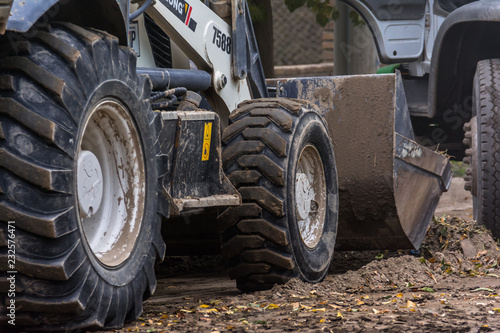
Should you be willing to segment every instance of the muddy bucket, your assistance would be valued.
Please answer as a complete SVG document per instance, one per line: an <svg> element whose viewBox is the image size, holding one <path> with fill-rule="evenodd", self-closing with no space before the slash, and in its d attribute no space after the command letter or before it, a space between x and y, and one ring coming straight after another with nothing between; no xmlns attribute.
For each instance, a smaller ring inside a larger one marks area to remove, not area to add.
<svg viewBox="0 0 500 333"><path fill-rule="evenodd" d="M339 250L384 249L397 249L418 248L424 237L442 192L449 188L452 176L451 165L446 157L417 144L414 137L400 73L384 75L367 75L315 78L286 79L277 81L278 95L306 99L319 106L327 122L334 145L339 181L340 204L339 225L336 244Z"/></svg>

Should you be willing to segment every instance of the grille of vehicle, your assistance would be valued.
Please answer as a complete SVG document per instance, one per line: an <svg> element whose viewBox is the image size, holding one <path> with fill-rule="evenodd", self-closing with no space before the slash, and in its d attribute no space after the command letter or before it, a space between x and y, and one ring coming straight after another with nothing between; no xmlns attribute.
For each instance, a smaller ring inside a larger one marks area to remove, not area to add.
<svg viewBox="0 0 500 333"><path fill-rule="evenodd" d="M145 26L149 37L155 63L156 67L161 68L172 68L172 61L171 46L170 39L165 33L154 21L149 15L145 14Z"/></svg>

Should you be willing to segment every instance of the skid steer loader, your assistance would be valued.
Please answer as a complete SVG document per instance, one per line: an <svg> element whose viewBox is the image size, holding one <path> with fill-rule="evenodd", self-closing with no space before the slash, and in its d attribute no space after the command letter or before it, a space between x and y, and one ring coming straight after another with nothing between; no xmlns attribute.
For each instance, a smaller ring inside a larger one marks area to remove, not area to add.
<svg viewBox="0 0 500 333"><path fill-rule="evenodd" d="M132 4L124 0L5 0L0 2L1 45L0 52L0 322L2 329L72 330L119 327L140 315L143 302L156 288L154 264L164 257L166 249L160 226L174 230L198 216L204 221L204 230L219 230L221 249L230 275L242 291L262 290L296 277L314 283L325 277L335 248L354 249L419 248L441 193L447 190L451 180L451 166L446 156L417 144L410 118L403 77L399 74L267 80L264 76L246 1L148 0ZM218 219L209 219L216 210Z"/></svg>

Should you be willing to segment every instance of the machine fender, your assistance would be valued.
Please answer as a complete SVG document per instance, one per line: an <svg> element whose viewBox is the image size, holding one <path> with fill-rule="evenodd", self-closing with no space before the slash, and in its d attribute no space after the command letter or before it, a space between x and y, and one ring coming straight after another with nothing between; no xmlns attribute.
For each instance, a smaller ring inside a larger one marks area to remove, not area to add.
<svg viewBox="0 0 500 333"><path fill-rule="evenodd" d="M406 0L394 2L390 1L358 0L342 0L340 1L350 6L361 15L372 33L381 62L386 64L413 61L419 58L423 51L424 46L425 6L425 1L417 0L410 1ZM406 25L406 34L401 34L401 26Z"/></svg>
<svg viewBox="0 0 500 333"><path fill-rule="evenodd" d="M12 6L6 30L18 32L26 32L32 28L36 23L40 21L42 25L52 21L64 21L73 23L81 26L92 27L106 31L118 37L122 45L127 45L127 29L129 10L129 0L89 0L85 1L71 0L33 0L29 1L21 0L14 0Z"/></svg>
<svg viewBox="0 0 500 333"><path fill-rule="evenodd" d="M7 26L7 30L15 31L20 32L27 32L41 16L45 13L55 4L59 2L64 3L70 2L67 0L60 0L30 1L30 2L15 0L13 3L11 11L11 16L9 19Z"/></svg>
<svg viewBox="0 0 500 333"><path fill-rule="evenodd" d="M433 51L429 85L429 118L433 117L456 104L463 104L465 98L471 95L473 79L477 62L482 59L494 58L500 56L500 44L495 37L500 34L500 2L494 1L477 1L461 7L452 12L442 24L436 38Z"/></svg>

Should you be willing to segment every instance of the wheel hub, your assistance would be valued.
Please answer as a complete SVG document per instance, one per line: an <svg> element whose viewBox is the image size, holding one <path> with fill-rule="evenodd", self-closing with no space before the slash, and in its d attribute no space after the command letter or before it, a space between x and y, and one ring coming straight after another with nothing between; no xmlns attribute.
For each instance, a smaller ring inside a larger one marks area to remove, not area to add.
<svg viewBox="0 0 500 333"><path fill-rule="evenodd" d="M99 210L102 201L103 191L103 182L101 166L96 156L91 151L82 151L78 159L77 172L77 183L78 199L80 211L80 216L83 218L92 217L93 214Z"/></svg>
<svg viewBox="0 0 500 333"><path fill-rule="evenodd" d="M299 217L302 220L306 219L309 215L311 211L312 202L315 196L314 190L311 186L311 184L306 174L302 173L296 173L296 206Z"/></svg>
<svg viewBox="0 0 500 333"><path fill-rule="evenodd" d="M145 177L145 163L139 134L127 108L117 100L109 98L96 105L90 115L84 130L77 166L78 205L80 212L80 219L82 230L90 250L102 264L111 267L118 266L128 259L134 248L141 226L146 198Z"/></svg>
<svg viewBox="0 0 500 333"><path fill-rule="evenodd" d="M302 151L299 158L295 178L295 208L299 230L303 242L308 248L313 249L319 244L322 236L325 222L326 210L326 184L322 160L316 148L311 145L307 145Z"/></svg>

